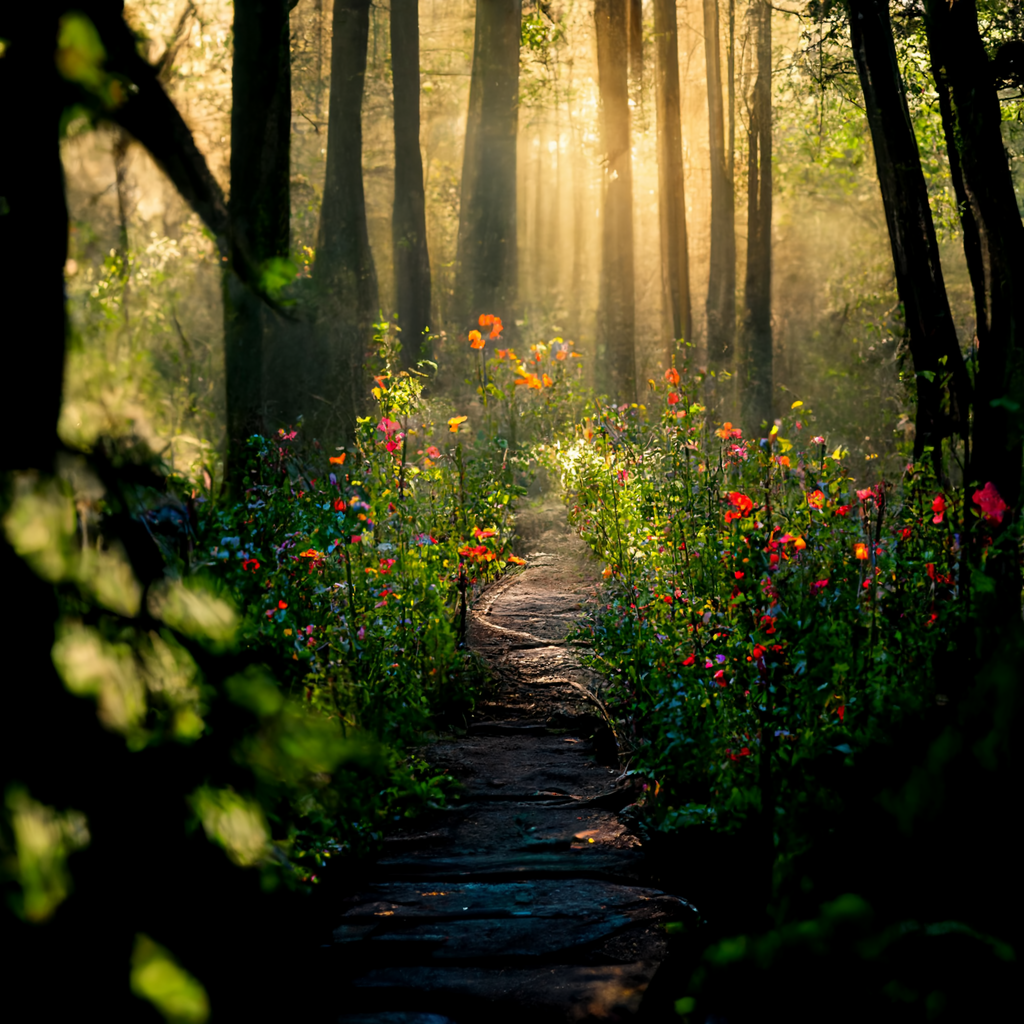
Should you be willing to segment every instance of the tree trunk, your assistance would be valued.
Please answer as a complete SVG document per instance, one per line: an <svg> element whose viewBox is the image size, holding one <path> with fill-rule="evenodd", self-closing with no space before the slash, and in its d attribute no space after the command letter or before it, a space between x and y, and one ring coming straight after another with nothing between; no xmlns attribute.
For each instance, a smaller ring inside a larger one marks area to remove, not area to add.
<svg viewBox="0 0 1024 1024"><path fill-rule="evenodd" d="M643 5L642 0L627 0L627 19L629 75L632 98L638 107L642 101L643 77Z"/></svg>
<svg viewBox="0 0 1024 1024"><path fill-rule="evenodd" d="M286 258L289 250L291 89L288 0L235 0L233 27L232 96L229 216L234 234L244 245L255 267L275 257ZM268 429L264 419L263 368L264 349L274 316L229 267L225 269L223 286L228 458L228 472L232 477L245 469L244 439Z"/></svg>
<svg viewBox="0 0 1024 1024"><path fill-rule="evenodd" d="M976 486L992 483L1010 509L1000 528L1004 532L1019 515L1022 461L1022 411L1024 401L1024 232L1001 132L1001 114L992 70L979 31L975 0L959 0L951 6L942 0L925 0L925 18L930 54L939 80L948 94L947 138L958 162L966 202L965 247L969 264L976 262L972 277L978 321L978 364L975 380L971 457L967 472L965 502ZM998 547L991 550L985 564L986 572L995 579L995 591L984 612L989 623L1020 623L1020 569L1015 545L1000 552Z"/></svg>
<svg viewBox="0 0 1024 1024"><path fill-rule="evenodd" d="M692 341L691 306L682 147L676 0L654 0L654 19L656 62L656 93L662 277L674 340ZM667 355L671 356L675 345L670 345Z"/></svg>
<svg viewBox="0 0 1024 1024"><path fill-rule="evenodd" d="M4 445L0 460L0 470L36 468L49 473L53 469L64 372L66 328L64 278L68 238L68 220L57 123L69 101L54 71L53 55L58 16L11 10L4 27L10 32L8 50L0 60L0 295L5 313L2 347L5 379L5 414L18 433L18 443ZM30 332L24 335L17 327L19 309L31 320ZM31 101L25 96L24 84L34 82Z"/></svg>
<svg viewBox="0 0 1024 1024"><path fill-rule="evenodd" d="M595 0L595 13L603 151L605 155L606 186L602 228L601 301L598 326L598 367L600 384L619 402L635 402L635 348L634 267L632 204L632 173L627 68L626 0Z"/></svg>
<svg viewBox="0 0 1024 1024"><path fill-rule="evenodd" d="M377 280L369 243L362 172L362 105L367 54L370 0L334 0L327 156L315 269L320 305L317 326L326 366L316 369L331 382L333 423L347 442L354 434L357 411L364 404L363 363L378 305Z"/></svg>
<svg viewBox="0 0 1024 1024"><path fill-rule="evenodd" d="M390 25L394 105L395 160L395 188L392 231L394 267L397 297L398 321L401 328L403 362L409 368L426 355L424 333L429 327L431 299L431 281L426 232L424 184L420 139L420 89L418 0L391 0Z"/></svg>
<svg viewBox="0 0 1024 1024"><path fill-rule="evenodd" d="M709 260L709 280L706 307L708 365L715 373L732 370L735 329L736 256L734 190L726 149L720 52L718 0L703 0L705 54L706 58L711 172L711 240Z"/></svg>
<svg viewBox="0 0 1024 1024"><path fill-rule="evenodd" d="M851 43L863 91L893 256L898 291L903 307L916 379L917 401L915 456L920 457L926 447L933 447L936 466L941 466L941 440L952 433L966 431L970 385L960 349L946 293L928 196L894 45L887 0L849 0Z"/></svg>
<svg viewBox="0 0 1024 1024"><path fill-rule="evenodd" d="M750 12L755 45L756 76L748 99L747 249L742 356L740 379L743 423L749 432L759 431L759 436L766 436L773 422L773 336L771 318L771 261L772 197L771 8L766 0L755 0Z"/></svg>
<svg viewBox="0 0 1024 1024"><path fill-rule="evenodd" d="M511 322L516 300L518 252L517 247L516 147L518 120L519 54L521 36L522 0L477 0L475 34L461 189L455 306L461 317L475 320L482 313L494 313Z"/></svg>

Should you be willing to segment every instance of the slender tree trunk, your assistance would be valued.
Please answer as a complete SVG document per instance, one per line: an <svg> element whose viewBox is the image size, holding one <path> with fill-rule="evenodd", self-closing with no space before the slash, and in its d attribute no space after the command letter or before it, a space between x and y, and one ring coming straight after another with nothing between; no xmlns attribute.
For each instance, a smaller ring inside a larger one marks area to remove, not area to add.
<svg viewBox="0 0 1024 1024"><path fill-rule="evenodd" d="M726 72L727 81L728 129L726 148L726 173L730 183L734 183L735 179L734 175L736 119L736 87L735 64L735 0L729 0L728 9L728 42Z"/></svg>
<svg viewBox="0 0 1024 1024"><path fill-rule="evenodd" d="M363 363L378 305L377 280L369 243L362 172L362 104L367 56L370 0L334 0L327 156L315 271L320 302L318 328L333 389L333 408L337 424L346 440L354 435L356 414L364 402Z"/></svg>
<svg viewBox="0 0 1024 1024"><path fill-rule="evenodd" d="M291 91L288 0L235 0L233 27L232 96L229 216L235 236L242 241L254 265L261 266L269 259L287 256L289 247ZM226 268L223 282L228 454L228 473L233 476L245 468L244 442L248 436L264 431L263 361L266 336L273 316L232 268Z"/></svg>
<svg viewBox="0 0 1024 1024"><path fill-rule="evenodd" d="M395 164L395 189L393 219L394 266L399 324L402 329L403 362L411 367L426 354L424 333L429 327L431 300L431 281L426 232L424 183L420 139L420 88L418 0L391 0L390 25L394 102Z"/></svg>
<svg viewBox="0 0 1024 1024"><path fill-rule="evenodd" d="M745 306L742 335L742 362L740 376L743 423L750 432L760 431L760 436L766 436L773 422L773 336L771 318L771 253L772 199L771 8L766 0L754 0L750 13L755 43L756 74L748 101L747 252L744 298Z"/></svg>
<svg viewBox="0 0 1024 1024"><path fill-rule="evenodd" d="M709 120L709 134L711 169L711 240L709 262L709 280L706 307L708 364L714 372L731 371L734 355L735 323L736 258L734 188L726 149L720 52L718 0L703 0L704 30Z"/></svg>
<svg viewBox="0 0 1024 1024"><path fill-rule="evenodd" d="M603 147L606 161L605 176L606 185L602 229L601 305L599 310L598 339L599 368L603 376L602 384L618 402L635 401L635 346L634 249L632 207L632 171L627 70L626 0L595 0L595 14Z"/></svg>
<svg viewBox="0 0 1024 1024"><path fill-rule="evenodd" d="M692 323L682 149L677 16L675 0L654 0L654 19L656 62L656 93L662 277L674 340L692 341ZM672 354L675 345L670 345L668 355Z"/></svg>
<svg viewBox="0 0 1024 1024"><path fill-rule="evenodd" d="M477 0L475 34L461 191L455 307L461 317L475 320L480 313L495 313L511 321L516 301L518 253L517 246L516 148L518 121L519 52L521 36L522 0Z"/></svg>
<svg viewBox="0 0 1024 1024"><path fill-rule="evenodd" d="M903 306L916 379L917 399L915 454L919 458L926 447L933 447L936 465L941 466L941 440L952 432L966 432L970 385L960 349L946 293L928 196L894 45L887 0L849 0L851 41L863 92L891 244L898 290Z"/></svg>
<svg viewBox="0 0 1024 1024"><path fill-rule="evenodd" d="M966 495L971 495L975 485L992 484L1010 508L1000 527L1005 531L1019 514L1022 461L1022 409L1024 405L1024 233L1001 131L1001 114L993 74L979 31L975 0L959 0L951 6L943 0L925 0L925 19L930 52L940 86L948 95L948 114L945 125L951 153L956 155L965 199L965 247L975 289L979 345L974 395L971 461L968 468ZM995 578L995 592L984 613L991 624L1002 622L1020 627L1020 569L1015 545L1001 553L993 548L986 561L986 572Z"/></svg>
<svg viewBox="0 0 1024 1024"><path fill-rule="evenodd" d="M643 79L643 6L642 0L627 0L627 20L629 75L631 94L634 103L639 106L642 101Z"/></svg>

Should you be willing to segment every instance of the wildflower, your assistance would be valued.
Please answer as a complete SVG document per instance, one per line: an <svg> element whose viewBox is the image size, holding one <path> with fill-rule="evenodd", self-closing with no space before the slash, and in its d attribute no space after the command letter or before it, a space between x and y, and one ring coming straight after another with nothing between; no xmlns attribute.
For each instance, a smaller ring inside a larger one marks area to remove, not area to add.
<svg viewBox="0 0 1024 1024"><path fill-rule="evenodd" d="M806 499L808 506L812 508L821 509L825 502L825 494L819 489L808 494Z"/></svg>
<svg viewBox="0 0 1024 1024"><path fill-rule="evenodd" d="M386 377L383 375L374 376L374 380L377 385L381 390L386 392L387 388L385 382Z"/></svg>
<svg viewBox="0 0 1024 1024"><path fill-rule="evenodd" d="M836 712L841 723L844 719L845 709L845 705L840 705L836 710Z"/></svg>
<svg viewBox="0 0 1024 1024"><path fill-rule="evenodd" d="M991 481L988 481L984 488L975 491L971 500L980 507L983 519L988 522L1002 523L1003 515L1008 511L1008 507Z"/></svg>
<svg viewBox="0 0 1024 1024"><path fill-rule="evenodd" d="M555 359L558 361L564 361L566 358L566 352L564 348L560 348L555 354Z"/></svg>
<svg viewBox="0 0 1024 1024"><path fill-rule="evenodd" d="M677 404L680 400L680 396L675 392L670 392L667 399L669 405L673 405Z"/></svg>
<svg viewBox="0 0 1024 1024"><path fill-rule="evenodd" d="M865 503L873 500L877 497L874 488L867 488L865 489L859 489L856 491L857 497L860 501Z"/></svg>
<svg viewBox="0 0 1024 1024"><path fill-rule="evenodd" d="M781 466L786 468L790 468L790 461L788 456L784 455L781 455L776 457L777 464Z"/></svg>
<svg viewBox="0 0 1024 1024"><path fill-rule="evenodd" d="M725 670L719 670L714 674L713 678L718 684L720 686L726 686L725 677Z"/></svg>
<svg viewBox="0 0 1024 1024"><path fill-rule="evenodd" d="M820 435L811 438L811 443L816 444L825 445L825 438Z"/></svg>
<svg viewBox="0 0 1024 1024"><path fill-rule="evenodd" d="M740 580L745 577L745 573L741 571L737 571L733 574L736 580Z"/></svg>
<svg viewBox="0 0 1024 1024"><path fill-rule="evenodd" d="M738 518L749 515L754 506L752 499L740 492L730 492L728 496L729 500L739 512L732 514L732 518ZM727 522L729 514L727 512Z"/></svg>
<svg viewBox="0 0 1024 1024"><path fill-rule="evenodd" d="M478 527L475 527L473 532L475 539L485 539L491 537L496 536L496 531L492 529L486 529L482 530Z"/></svg>
<svg viewBox="0 0 1024 1024"><path fill-rule="evenodd" d="M517 556L513 554L506 556L505 560L510 563L516 565L522 566L527 564L526 560Z"/></svg>
<svg viewBox="0 0 1024 1024"><path fill-rule="evenodd" d="M932 510L935 514L932 519L933 524L942 523L946 509L946 504L944 496L940 494L936 496L932 503Z"/></svg>
<svg viewBox="0 0 1024 1024"><path fill-rule="evenodd" d="M392 420L385 416L379 422L376 429L384 434L386 439L390 441L397 431L401 430L401 424Z"/></svg>
<svg viewBox="0 0 1024 1024"><path fill-rule="evenodd" d="M258 560L254 558L243 560L242 567L243 571L247 571L251 565L254 571L260 570L260 564Z"/></svg>
<svg viewBox="0 0 1024 1024"><path fill-rule="evenodd" d="M323 553L319 552L312 548L310 548L300 553L299 557L308 558L322 558L324 557Z"/></svg>
<svg viewBox="0 0 1024 1024"><path fill-rule="evenodd" d="M382 574L386 574L390 573L391 567L396 563L396 559L381 558L379 561L380 570Z"/></svg>
<svg viewBox="0 0 1024 1024"><path fill-rule="evenodd" d="M496 556L483 545L475 546L466 545L459 549L458 553L463 556L473 561L492 561Z"/></svg>
<svg viewBox="0 0 1024 1024"><path fill-rule="evenodd" d="M282 600L278 600L277 610L283 610L288 608L288 603Z"/></svg>
<svg viewBox="0 0 1024 1024"><path fill-rule="evenodd" d="M339 456L332 456L329 458L329 462L340 466L344 464L346 457L347 453L343 453Z"/></svg>
<svg viewBox="0 0 1024 1024"><path fill-rule="evenodd" d="M477 321L481 327L490 326L491 330L489 336L492 340L499 337L503 329L503 325L500 317L492 314L481 314Z"/></svg>
<svg viewBox="0 0 1024 1024"><path fill-rule="evenodd" d="M721 428L715 431L716 435L723 440L736 439L742 437L742 430L738 428L733 428L732 422L726 421Z"/></svg>
<svg viewBox="0 0 1024 1024"><path fill-rule="evenodd" d="M365 638L366 632L364 626L361 626L357 632L356 636L358 640L363 641Z"/></svg>
<svg viewBox="0 0 1024 1024"><path fill-rule="evenodd" d="M811 588L812 595L816 595L828 585L829 581L828 579L822 579L811 584Z"/></svg>
<svg viewBox="0 0 1024 1024"><path fill-rule="evenodd" d="M606 579L610 578L613 574L613 570L611 566L606 566L602 573L602 578Z"/></svg>
<svg viewBox="0 0 1024 1024"><path fill-rule="evenodd" d="M904 527L897 530L897 533L900 538L905 541L909 539L912 534L912 527Z"/></svg>
<svg viewBox="0 0 1024 1024"><path fill-rule="evenodd" d="M470 348L475 349L480 349L484 348L485 344L480 332L476 330L469 331Z"/></svg>
<svg viewBox="0 0 1024 1024"><path fill-rule="evenodd" d="M671 594L666 594L661 596L664 603L671 604L673 603L673 598Z"/></svg>
<svg viewBox="0 0 1024 1024"><path fill-rule="evenodd" d="M665 371L664 378L670 385L678 385L680 382L680 376L677 369L675 367L671 367Z"/></svg>
<svg viewBox="0 0 1024 1024"><path fill-rule="evenodd" d="M681 663L684 667L692 666L695 662L696 655L692 654Z"/></svg>
<svg viewBox="0 0 1024 1024"><path fill-rule="evenodd" d="M449 429L451 433L458 433L460 424L468 420L468 416L456 416L451 418L447 421Z"/></svg>
<svg viewBox="0 0 1024 1024"><path fill-rule="evenodd" d="M866 544L859 542L854 545L854 557L858 560L866 560L869 556L868 548Z"/></svg>
<svg viewBox="0 0 1024 1024"><path fill-rule="evenodd" d="M807 544L803 537L796 537L794 540L794 546L795 550L801 551L807 548Z"/></svg>
<svg viewBox="0 0 1024 1024"><path fill-rule="evenodd" d="M833 510L833 514L839 516L845 516L849 511L851 507L850 505L841 505Z"/></svg>
<svg viewBox="0 0 1024 1024"><path fill-rule="evenodd" d="M426 450L426 455L433 459L437 459L441 458L441 453L439 449L435 446L429 446Z"/></svg>
<svg viewBox="0 0 1024 1024"><path fill-rule="evenodd" d="M542 383L544 387L549 387L553 386L553 381L546 372L542 376Z"/></svg>

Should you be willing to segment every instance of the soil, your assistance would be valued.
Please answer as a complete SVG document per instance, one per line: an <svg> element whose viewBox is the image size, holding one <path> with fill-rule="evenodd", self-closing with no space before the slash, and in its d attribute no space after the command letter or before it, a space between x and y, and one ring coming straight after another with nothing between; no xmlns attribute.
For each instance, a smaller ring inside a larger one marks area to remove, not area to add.
<svg viewBox="0 0 1024 1024"><path fill-rule="evenodd" d="M495 684L460 734L436 741L425 754L431 765L461 781L462 798L427 827L390 837L369 885L343 905L334 934L334 950L343 954L346 978L340 990L339 1024L453 1024L529 1020L531 1024L636 1020L645 991L667 951L666 925L677 921L688 927L698 916L686 900L647 885L643 846L617 813L637 796L620 770L614 733L602 702L606 682L583 666L565 636L598 589L599 573L584 544L567 530L563 506L550 497L540 508L523 510L516 521L526 568L506 575L477 594L468 622L468 643L489 664Z"/></svg>

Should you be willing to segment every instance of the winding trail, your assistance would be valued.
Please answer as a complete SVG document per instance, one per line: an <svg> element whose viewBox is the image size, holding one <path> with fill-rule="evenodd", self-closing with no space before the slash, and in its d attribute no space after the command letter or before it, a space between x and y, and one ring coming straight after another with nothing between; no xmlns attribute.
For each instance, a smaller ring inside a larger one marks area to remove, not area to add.
<svg viewBox="0 0 1024 1024"><path fill-rule="evenodd" d="M528 565L479 593L469 623L469 643L490 665L499 685L478 707L465 735L436 742L426 755L432 765L455 776L464 786L463 798L425 830L391 837L368 887L344 904L333 938L344 955L348 980L338 999L339 1024L474 1024L478 1022L529 1021L533 1024L635 1020L651 976L666 954L665 923L692 920L696 911L682 899L645 886L644 851L616 814L634 798L619 776L617 749L600 700L603 681L581 665L564 638L600 581L584 544L565 528L563 506L551 499L540 511L526 510L516 519Z"/></svg>

